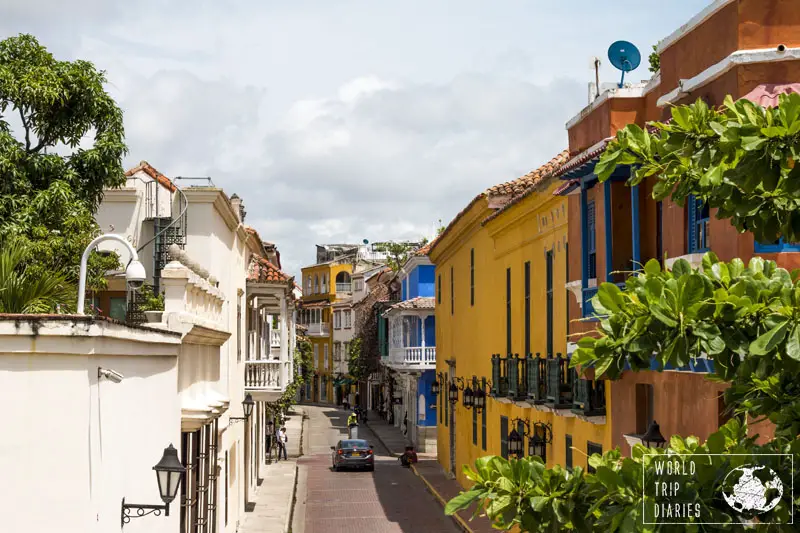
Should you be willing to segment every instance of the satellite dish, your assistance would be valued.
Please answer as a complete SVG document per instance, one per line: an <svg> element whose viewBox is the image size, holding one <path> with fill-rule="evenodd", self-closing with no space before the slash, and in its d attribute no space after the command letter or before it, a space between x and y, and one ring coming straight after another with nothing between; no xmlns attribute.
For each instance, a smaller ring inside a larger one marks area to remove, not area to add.
<svg viewBox="0 0 800 533"><path fill-rule="evenodd" d="M362 241L364 245L368 245L369 243L368 239L363 239L363 241Z"/></svg>
<svg viewBox="0 0 800 533"><path fill-rule="evenodd" d="M624 84L624 78L626 73L635 70L641 64L641 54L637 47L631 43L626 41L617 41L612 44L608 51L609 62L616 68L622 71L622 77L618 86L622 88Z"/></svg>

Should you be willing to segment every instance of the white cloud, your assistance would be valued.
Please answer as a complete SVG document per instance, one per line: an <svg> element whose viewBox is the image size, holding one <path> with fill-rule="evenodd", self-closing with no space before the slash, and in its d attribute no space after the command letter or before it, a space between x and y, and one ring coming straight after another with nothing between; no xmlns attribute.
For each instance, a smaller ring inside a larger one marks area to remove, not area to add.
<svg viewBox="0 0 800 533"><path fill-rule="evenodd" d="M565 122L585 104L589 56L604 56L609 43L625 37L644 51L703 7L707 0L675 0L666 8L662 0L620 0L610 3L582 1L559 4L540 0L487 3L482 0L407 1L401 2L297 0L293 2L238 0L232 2L131 0L127 2L30 0L0 6L0 33L33 32L58 58L85 58L109 72L110 90L124 109L131 165L145 158L169 176L211 176L215 184L243 197L250 222L264 239L279 244L286 269L297 274L301 265L313 260L315 242L429 237L439 217L446 223L484 187L514 178L544 162L566 146ZM601 77L615 81L617 74L606 65ZM647 78L646 66L629 79Z"/></svg>

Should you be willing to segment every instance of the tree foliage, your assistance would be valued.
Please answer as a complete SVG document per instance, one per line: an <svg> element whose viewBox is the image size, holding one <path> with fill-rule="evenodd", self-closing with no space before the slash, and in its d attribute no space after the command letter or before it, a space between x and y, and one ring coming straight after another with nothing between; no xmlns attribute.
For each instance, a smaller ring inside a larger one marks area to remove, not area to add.
<svg viewBox="0 0 800 533"><path fill-rule="evenodd" d="M649 71L656 74L660 69L660 56L657 50L657 45L652 45L652 51L648 58L649 62Z"/></svg>
<svg viewBox="0 0 800 533"><path fill-rule="evenodd" d="M800 452L800 440L756 446L737 419L733 419L701 445L695 437L672 436L668 450L649 449L639 444L634 445L631 458L623 458L618 450L593 455L587 460L596 472L589 473L578 467L570 471L558 465L548 470L538 457L508 460L494 456L478 458L473 469L464 465L464 473L474 484L471 490L463 492L447 504L446 511L449 515L477 504L476 515L483 511L493 522L494 528L507 530L517 526L523 531L548 533L562 531L585 533L642 532L679 533L687 531L745 531L745 526L719 494L722 489L730 489L724 475L749 461L749 454L795 454ZM697 466L697 475L686 478L681 487L681 500L700 504L704 522L717 522L712 525L694 526L682 524L646 524L657 521L651 513L656 500L653 485L657 477L655 467L657 461L663 462L673 453L681 453L684 461L694 461ZM786 490L784 496L775 508L759 517L762 523L775 522L773 526L763 525L758 531L793 531L792 526L780 525L790 523L793 501ZM790 456L772 455L768 466L777 473L786 488L795 482ZM745 520L752 520L753 516L745 515Z"/></svg>
<svg viewBox="0 0 800 533"><path fill-rule="evenodd" d="M81 253L98 231L93 215L102 199L103 187L118 187L125 182L122 158L125 152L122 112L104 89L105 74L86 61L58 61L31 35L20 35L0 41L0 238L14 238L25 242L32 250L26 265L40 273L64 270L69 278L76 280ZM90 286L100 286L104 271L118 267L118 257L93 254L90 263Z"/></svg>
<svg viewBox="0 0 800 533"><path fill-rule="evenodd" d="M375 250L379 252L383 252L387 254L387 264L395 272L399 271L414 251L419 247L417 243L399 242L390 241L390 242L375 244Z"/></svg>
<svg viewBox="0 0 800 533"><path fill-rule="evenodd" d="M718 209L717 218L728 219L740 232L751 231L758 242L770 243L782 238L789 242L800 241L800 165L795 164L800 156L800 94L781 95L778 107L764 108L744 99L735 102L728 95L721 109L712 109L700 99L693 105L673 107L671 123L652 122L655 132L651 133L634 124L620 130L598 162L595 171L601 181L608 179L618 165L632 165L633 169L628 184L635 185L650 177L657 179L653 189L653 197L658 200L670 197L682 207L690 194Z"/></svg>
<svg viewBox="0 0 800 533"><path fill-rule="evenodd" d="M31 269L26 269L26 263L30 256L31 252L22 242L0 242L0 313L55 313L58 305L74 296L75 287L68 282L65 275L61 272L52 272L44 273Z"/></svg>

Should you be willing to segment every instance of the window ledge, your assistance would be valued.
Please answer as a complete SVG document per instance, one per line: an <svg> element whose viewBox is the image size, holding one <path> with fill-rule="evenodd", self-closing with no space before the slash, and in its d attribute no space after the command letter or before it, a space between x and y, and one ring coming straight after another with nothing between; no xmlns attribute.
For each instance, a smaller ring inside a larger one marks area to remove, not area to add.
<svg viewBox="0 0 800 533"><path fill-rule="evenodd" d="M580 309L582 310L583 299L582 290L582 280L578 279L578 280L571 281L565 284L565 288L571 292L572 292L575 297ZM587 284L588 288L593 288L597 287L597 278L591 278L587 280Z"/></svg>
<svg viewBox="0 0 800 533"><path fill-rule="evenodd" d="M705 253L706 252L700 252L696 253L692 253L672 258L665 259L665 265L667 269L672 269L676 261L683 259L690 263L693 268L700 268L702 265L702 259Z"/></svg>

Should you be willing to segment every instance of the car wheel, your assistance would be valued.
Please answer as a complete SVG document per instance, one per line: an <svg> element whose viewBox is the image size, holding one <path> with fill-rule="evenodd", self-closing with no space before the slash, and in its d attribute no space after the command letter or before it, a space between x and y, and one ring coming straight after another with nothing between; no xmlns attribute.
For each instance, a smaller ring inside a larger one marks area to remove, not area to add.
<svg viewBox="0 0 800 533"><path fill-rule="evenodd" d="M374 472L374 465L370 465L372 466L368 466L366 470L369 472Z"/></svg>

